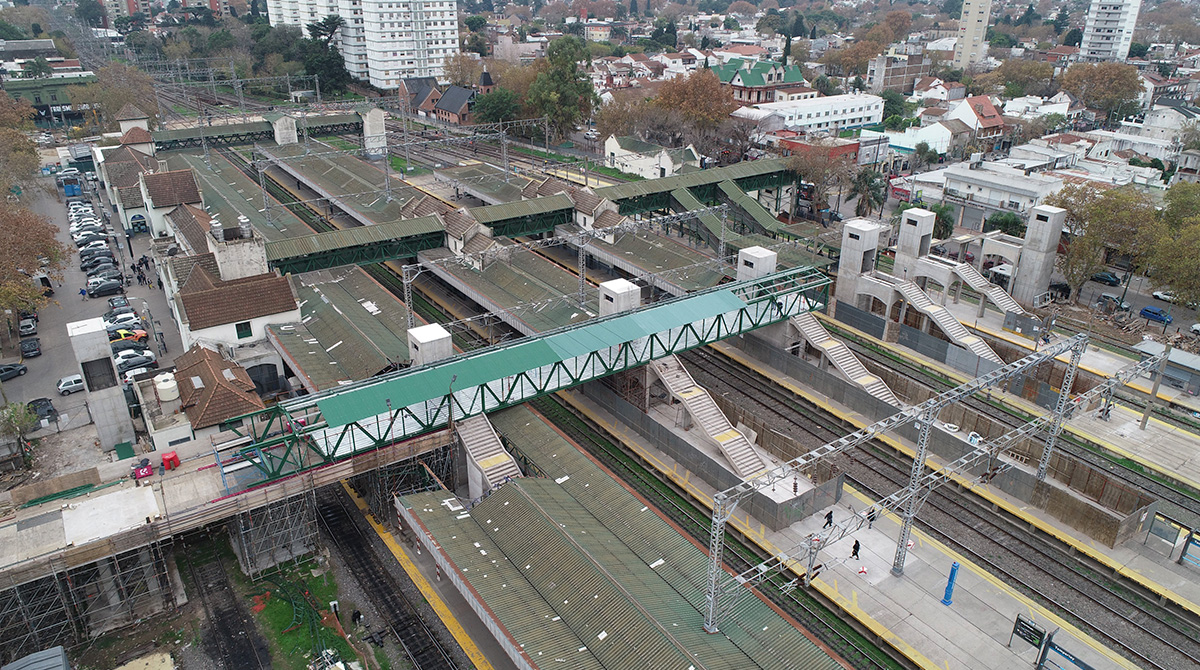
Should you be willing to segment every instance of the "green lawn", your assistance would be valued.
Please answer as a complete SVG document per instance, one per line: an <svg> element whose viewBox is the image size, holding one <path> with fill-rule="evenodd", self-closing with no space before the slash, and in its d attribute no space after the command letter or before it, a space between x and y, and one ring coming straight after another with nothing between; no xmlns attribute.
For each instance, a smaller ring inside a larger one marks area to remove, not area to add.
<svg viewBox="0 0 1200 670"><path fill-rule="evenodd" d="M403 157L399 156L391 156L390 160L392 168L397 171L408 176L416 176L430 173L429 169L413 165L411 171L406 170L406 163Z"/></svg>

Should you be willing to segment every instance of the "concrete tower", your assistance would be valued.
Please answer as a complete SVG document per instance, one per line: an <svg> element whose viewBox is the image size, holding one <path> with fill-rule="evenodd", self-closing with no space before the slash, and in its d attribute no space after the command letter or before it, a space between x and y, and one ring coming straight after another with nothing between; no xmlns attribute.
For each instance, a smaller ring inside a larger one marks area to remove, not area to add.
<svg viewBox="0 0 1200 670"><path fill-rule="evenodd" d="M1124 61L1127 57L1132 41L1133 33L1140 8L1141 0L1092 0L1086 17L1079 56L1083 62Z"/></svg>
<svg viewBox="0 0 1200 670"><path fill-rule="evenodd" d="M987 45L986 36L990 18L991 0L964 0L963 4L958 36L953 59L953 67L965 70L986 56L987 52Z"/></svg>

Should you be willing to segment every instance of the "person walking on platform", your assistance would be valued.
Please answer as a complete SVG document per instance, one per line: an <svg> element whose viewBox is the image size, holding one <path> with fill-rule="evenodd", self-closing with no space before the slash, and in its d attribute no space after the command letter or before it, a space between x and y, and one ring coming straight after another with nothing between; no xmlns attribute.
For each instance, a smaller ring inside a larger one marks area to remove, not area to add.
<svg viewBox="0 0 1200 670"><path fill-rule="evenodd" d="M857 560L859 559L860 543L858 540L855 540L850 557L852 559Z"/></svg>
<svg viewBox="0 0 1200 670"><path fill-rule="evenodd" d="M876 510L872 507L869 511L867 516L868 524L868 529L871 529L876 518Z"/></svg>
<svg viewBox="0 0 1200 670"><path fill-rule="evenodd" d="M825 525L821 528L830 528L833 524L833 514L832 509L826 513L825 518Z"/></svg>

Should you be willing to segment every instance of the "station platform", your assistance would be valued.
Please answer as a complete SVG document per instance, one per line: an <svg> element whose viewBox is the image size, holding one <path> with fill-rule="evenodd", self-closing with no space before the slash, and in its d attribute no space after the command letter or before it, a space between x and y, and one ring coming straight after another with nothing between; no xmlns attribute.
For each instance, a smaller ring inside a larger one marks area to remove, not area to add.
<svg viewBox="0 0 1200 670"><path fill-rule="evenodd" d="M1011 648L1006 646L1017 612L1031 618L1047 630L1062 629L1055 639L1094 667L1132 669L1137 667L1070 624L943 545L914 528L903 577L893 577L890 571L900 524L888 514L854 536L861 542L860 561L849 560L852 540L836 544L820 558L825 567L811 586L921 668L948 670L990 668L1006 670L1036 659L1036 650L1015 639ZM710 507L715 490L582 394L570 390L559 395L690 494ZM776 534L739 508L729 523L768 551L795 554L793 547L823 524L824 510ZM847 485L841 502L833 510L836 517L870 505L867 498ZM961 566L952 607L941 604L951 564L957 560Z"/></svg>

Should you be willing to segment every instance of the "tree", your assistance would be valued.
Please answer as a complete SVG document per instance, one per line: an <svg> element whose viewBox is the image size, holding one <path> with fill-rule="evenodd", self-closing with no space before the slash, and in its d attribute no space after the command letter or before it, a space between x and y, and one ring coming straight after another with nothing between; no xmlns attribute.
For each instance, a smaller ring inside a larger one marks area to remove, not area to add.
<svg viewBox="0 0 1200 670"><path fill-rule="evenodd" d="M327 47L331 45L339 30L346 25L345 20L337 14L332 14L324 18L319 21L307 24L306 27L312 39L317 40Z"/></svg>
<svg viewBox="0 0 1200 670"><path fill-rule="evenodd" d="M42 28L40 23L35 22L31 24L30 35L36 39L42 32Z"/></svg>
<svg viewBox="0 0 1200 670"><path fill-rule="evenodd" d="M37 147L25 132L33 129L32 120L37 114L28 101L14 99L4 91L0 96L0 193L7 194L13 191L14 187L21 190L26 190L34 184L35 175L40 161Z"/></svg>
<svg viewBox="0 0 1200 670"><path fill-rule="evenodd" d="M638 4L637 0L631 0L629 8L629 16L639 16Z"/></svg>
<svg viewBox="0 0 1200 670"><path fill-rule="evenodd" d="M791 28L790 34L794 37L803 38L807 30L803 15L797 12Z"/></svg>
<svg viewBox="0 0 1200 670"><path fill-rule="evenodd" d="M998 230L1005 234L1023 238L1026 231L1026 224L1024 219L1019 215L1013 212L996 212L986 219L985 233L988 230Z"/></svg>
<svg viewBox="0 0 1200 670"><path fill-rule="evenodd" d="M1010 59L1003 62L1000 67L993 71L975 78L974 83L984 94L1005 86L1008 97L1020 97L1027 94L1040 95L1046 93L1054 75L1053 67L1049 63L1029 60Z"/></svg>
<svg viewBox="0 0 1200 670"><path fill-rule="evenodd" d="M476 16L469 16L464 20L464 24L469 31L477 33L483 30L487 24L487 19L482 16L474 15Z"/></svg>
<svg viewBox="0 0 1200 670"><path fill-rule="evenodd" d="M855 167L854 163L845 155L834 156L832 148L813 140L810 144L801 146L794 151L787 164L788 169L797 174L798 178L813 185L812 206L814 211L820 211L829 207L829 197L835 189L840 189L850 179Z"/></svg>
<svg viewBox="0 0 1200 670"><path fill-rule="evenodd" d="M7 40L23 40L27 37L18 27L4 21L0 21L0 39Z"/></svg>
<svg viewBox="0 0 1200 670"><path fill-rule="evenodd" d="M728 91L722 87L719 77L711 70L699 70L688 77L677 77L664 82L653 102L659 108L678 111L686 122L705 130L710 130L726 119L737 107Z"/></svg>
<svg viewBox="0 0 1200 670"><path fill-rule="evenodd" d="M24 66L23 71L26 77L31 78L45 78L50 77L53 73L53 69L49 62L43 57L40 56L32 61L27 61Z"/></svg>
<svg viewBox="0 0 1200 670"><path fill-rule="evenodd" d="M787 32L783 32L783 38L784 44L781 56L781 65L785 67L787 66L787 62L790 55L791 45L791 39Z"/></svg>
<svg viewBox="0 0 1200 670"><path fill-rule="evenodd" d="M479 59L473 58L464 53L458 53L446 59L443 69L444 76L451 84L468 88L478 82L483 71L483 62Z"/></svg>
<svg viewBox="0 0 1200 670"><path fill-rule="evenodd" d="M1079 63L1069 67L1062 79L1062 88L1072 94L1088 107L1100 110L1106 116L1126 105L1135 101L1142 90L1142 86L1136 67L1114 63L1087 64Z"/></svg>
<svg viewBox="0 0 1200 670"><path fill-rule="evenodd" d="M100 26L106 15L103 5L95 0L80 0L76 3L75 12L76 18L87 25L92 26Z"/></svg>
<svg viewBox="0 0 1200 670"><path fill-rule="evenodd" d="M210 53L214 53L235 47L236 41L232 33L228 30L224 30L215 31L209 34L207 44Z"/></svg>
<svg viewBox="0 0 1200 670"><path fill-rule="evenodd" d="M726 10L728 14L749 18L753 17L758 12L757 7L746 0L735 0Z"/></svg>
<svg viewBox="0 0 1200 670"><path fill-rule="evenodd" d="M961 16L962 10L962 0L945 0L942 6L942 11L952 18L957 19Z"/></svg>
<svg viewBox="0 0 1200 670"><path fill-rule="evenodd" d="M1076 27L1067 32L1062 41L1063 45L1076 47L1080 46L1082 39L1082 31Z"/></svg>
<svg viewBox="0 0 1200 670"><path fill-rule="evenodd" d="M1056 265L1072 289L1073 299L1078 302L1080 290L1092 275L1104 269L1107 255L1110 251L1126 257L1136 266L1146 262L1160 232L1157 225L1158 218L1154 204L1146 195L1131 188L1111 189L1101 192L1090 186L1068 184L1059 192L1046 199L1046 204L1061 207L1067 211L1065 225L1070 241L1067 252L1059 255Z"/></svg>
<svg viewBox="0 0 1200 670"><path fill-rule="evenodd" d="M1156 270L1156 282L1160 288L1167 288L1177 296L1177 303L1184 305L1200 304L1200 218L1190 218L1175 226L1161 225L1156 231L1149 262Z"/></svg>
<svg viewBox="0 0 1200 670"><path fill-rule="evenodd" d="M1128 56L1131 58L1143 58L1149 50L1149 45L1137 42L1131 43Z"/></svg>
<svg viewBox="0 0 1200 670"><path fill-rule="evenodd" d="M1170 229L1175 230L1182 228L1188 221L1195 220L1200 221L1200 184L1181 181L1168 189L1164 197L1165 206L1162 211L1162 220Z"/></svg>
<svg viewBox="0 0 1200 670"><path fill-rule="evenodd" d="M854 210L857 216L869 216L873 210L882 208L887 199L887 179L881 174L869 168L862 168L855 176L850 189L850 197L858 197Z"/></svg>
<svg viewBox="0 0 1200 670"><path fill-rule="evenodd" d="M915 146L912 156L912 171L915 173L924 165L933 163L938 160L939 154L935 149L931 148L927 142L922 141Z"/></svg>
<svg viewBox="0 0 1200 670"><path fill-rule="evenodd" d="M546 51L547 68L537 76L529 90L528 105L542 115L548 117L554 134L559 137L564 136L580 121L591 117L596 95L590 81L579 69L578 64L585 59L587 51L583 40L573 36L564 36L550 43Z"/></svg>
<svg viewBox="0 0 1200 670"><path fill-rule="evenodd" d="M1053 25L1055 34L1060 35L1066 30L1070 22L1069 14L1066 7L1064 5L1056 15L1053 21Z"/></svg>
<svg viewBox="0 0 1200 670"><path fill-rule="evenodd" d="M474 108L475 114L479 121L486 123L494 123L516 119L520 110L520 102L512 91L502 88L497 88L490 93L482 95L476 98Z"/></svg>
<svg viewBox="0 0 1200 670"><path fill-rule="evenodd" d="M0 309L16 311L35 309L49 301L43 294L43 288L32 281L31 274L39 270L45 272L52 280L61 281L63 269L69 257L67 250L57 239L58 228L50 223L48 219L18 205L0 201ZM49 262L44 266L40 265L38 258L45 258Z"/></svg>
<svg viewBox="0 0 1200 670"><path fill-rule="evenodd" d="M883 116L885 119L892 116L898 116L902 118L905 116L905 100L903 95L897 91L891 90L887 90L880 94L884 101Z"/></svg>
<svg viewBox="0 0 1200 670"><path fill-rule="evenodd" d="M840 91L834 82L824 75L820 75L813 80L812 87L825 96L831 96L840 93Z"/></svg>
<svg viewBox="0 0 1200 670"><path fill-rule="evenodd" d="M341 55L333 45L316 40L304 40L302 61L306 73L318 76L322 92L342 92L351 82L351 77L345 66L344 60Z"/></svg>
<svg viewBox="0 0 1200 670"><path fill-rule="evenodd" d="M935 214L935 223L932 235L936 239L947 239L953 234L954 216L954 209L952 205L940 203L926 204L917 204L909 202L901 202L894 211L891 220L892 228L898 228L904 211L915 208L922 208Z"/></svg>
<svg viewBox="0 0 1200 670"><path fill-rule="evenodd" d="M94 112L98 112L104 115L104 127L110 130L116 130L119 126L114 117L126 104L132 104L148 115L152 124L158 112L154 81L148 75L134 67L113 60L109 65L96 69L96 81L83 86L73 86L68 88L68 95L73 104L89 104ZM322 89L326 86L322 76Z"/></svg>
<svg viewBox="0 0 1200 670"><path fill-rule="evenodd" d="M33 430L40 423L37 415L25 402L8 402L5 395L5 404L0 407L0 434L23 441L25 435Z"/></svg>

